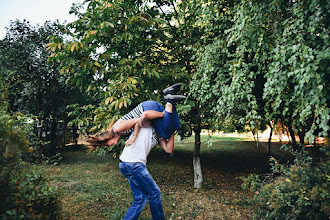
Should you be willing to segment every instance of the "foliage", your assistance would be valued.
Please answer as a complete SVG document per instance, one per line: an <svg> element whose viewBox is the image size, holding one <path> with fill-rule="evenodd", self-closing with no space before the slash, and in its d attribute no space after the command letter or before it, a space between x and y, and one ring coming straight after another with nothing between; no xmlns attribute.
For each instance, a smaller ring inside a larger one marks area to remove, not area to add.
<svg viewBox="0 0 330 220"><path fill-rule="evenodd" d="M57 197L58 195L56 190L49 186L48 180L43 177L42 171L40 168L22 161L18 161L18 163L14 166L2 168L1 181L1 194L2 198L0 211L2 219L57 219L59 206Z"/></svg>
<svg viewBox="0 0 330 220"><path fill-rule="evenodd" d="M249 125L252 129L266 123L275 122L279 119L288 127L293 127L300 137L302 144L306 140L313 141L316 136L327 136L329 131L328 123L329 119L328 93L329 51L329 2L313 0L305 1L272 0L266 1L218 1L204 11L206 16L201 16L200 20L208 27L211 33L220 33L211 43L201 47L196 56L199 65L190 85L192 93L202 106L208 105L216 116L215 121L218 127L228 123L233 124L236 120L243 125Z"/></svg>
<svg viewBox="0 0 330 220"><path fill-rule="evenodd" d="M199 22L206 26L209 35L206 38L210 41L196 52L196 63L198 63L197 70L192 77L190 85L190 91L193 97L197 99L201 106L209 108L212 114L216 116L208 119L209 123L212 124L214 129L225 130L231 130L239 127L240 126L245 105L239 105L239 102L242 102L242 96L237 95L237 92L242 91L241 88L237 88L237 91L231 91L228 89L232 81L230 71L228 70L229 62L233 59L234 53L232 56L233 48L226 45L227 40L224 37L227 30L231 28L233 24L232 20L234 15L233 8L237 3L236 1L226 2L228 1L215 1L213 5L211 0L208 7L204 9L202 14L199 18ZM224 103L221 97L227 97L228 103ZM219 108L227 109L220 113ZM239 101L234 98L241 99Z"/></svg>
<svg viewBox="0 0 330 220"><path fill-rule="evenodd" d="M96 105L83 107L76 106L75 116L80 115L79 121L80 127L90 128L92 124L98 130L106 127L125 111L134 107L140 102L150 99L159 100L160 91L168 84L164 79L165 72L162 68L161 58L158 56L157 47L161 47L157 41L164 34L161 30L163 22L159 17L156 10L147 6L141 1L121 1L84 1L86 12L80 12L81 6L75 5L71 10L79 19L67 25L64 31L67 37L56 35L50 37L50 43L46 46L53 52L49 59L53 62L57 62L62 72L68 76L70 81L75 83L81 88L89 92L91 96L95 98ZM87 107L92 111L86 112Z"/></svg>
<svg viewBox="0 0 330 220"><path fill-rule="evenodd" d="M1 73L8 84L10 108L11 111L19 111L30 114L39 115L42 111L46 113L50 107L52 101L51 97L54 97L56 92L60 92L58 87L64 87L63 79L60 79L56 76L57 72L55 66L47 65L46 61L48 56L46 51L43 47L48 36L49 35L57 31L59 24L53 24L47 23L43 26L32 27L29 22L16 20L8 25L6 37L1 42L0 46L1 52L0 60L2 69ZM44 102L40 102L39 98L45 101Z"/></svg>
<svg viewBox="0 0 330 220"><path fill-rule="evenodd" d="M47 146L50 152L55 153L56 141L55 135L59 121L65 122L67 117L66 112L66 106L73 102L80 102L86 99L75 87L70 84L66 84L66 80L64 76L60 75L56 65L46 63L50 54L45 48L48 36L59 32L63 26L57 22L52 23L48 22L41 26L39 25L33 26L26 20L21 21L17 20L10 23L5 37L0 43L0 74L1 82L6 85L6 97L8 101L8 110L15 112L22 112L29 115L35 115L34 119L42 120L48 123L50 133L50 137L48 137L51 142ZM44 153L49 153L45 148Z"/></svg>
<svg viewBox="0 0 330 220"><path fill-rule="evenodd" d="M71 12L79 18L67 26L63 33L70 37L62 37L58 35L50 37L50 42L47 46L52 52L49 60L58 63L62 72L68 76L70 80L88 91L96 100L97 106L76 107L75 115L81 117L74 121L89 130L92 123L98 131L106 126L140 102L150 99L158 101L162 99L162 91L166 86L176 82L188 83L191 75L195 68L193 61L195 47L199 47L202 41L203 30L195 22L201 12L203 3L199 1L123 1L84 1L84 7L86 11L82 12L82 6L74 5ZM191 112L195 112L191 117L183 118L183 127L188 128L193 123L189 123L201 112L196 112L194 103L189 103ZM186 13L188 9L191 13ZM87 107L90 111L86 111Z"/></svg>
<svg viewBox="0 0 330 220"><path fill-rule="evenodd" d="M29 159L35 150L35 148L29 143L27 138L30 134L31 128L25 119L22 115L10 116L1 105L0 116L0 193L1 197L0 206L0 213L1 219L56 219L58 212L58 203L56 190L50 186L48 181L43 176L42 169L36 165L34 165L24 161L25 159ZM5 102L5 100L0 101Z"/></svg>
<svg viewBox="0 0 330 220"><path fill-rule="evenodd" d="M243 178L244 183L243 188L248 189L253 193L253 197L248 202L257 208L254 217L257 219L263 218L270 219L324 219L328 217L330 213L330 194L329 190L330 186L330 181L328 173L330 166L330 162L328 158L324 161L313 165L313 159L305 152L295 152L295 160L293 165L288 165L280 164L275 158L270 158L273 174L264 180L261 175L253 174L246 178Z"/></svg>

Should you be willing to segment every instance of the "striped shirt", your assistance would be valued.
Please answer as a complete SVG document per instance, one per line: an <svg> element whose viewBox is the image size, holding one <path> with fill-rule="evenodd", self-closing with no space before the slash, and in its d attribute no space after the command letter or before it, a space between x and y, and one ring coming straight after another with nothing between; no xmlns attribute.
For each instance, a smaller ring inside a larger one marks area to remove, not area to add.
<svg viewBox="0 0 330 220"><path fill-rule="evenodd" d="M121 119L125 121L132 119L139 118L140 118L144 110L143 109L142 104L140 104L137 106L127 114L122 117ZM123 133L127 135L132 133L134 131L134 127L133 127L128 130L124 131Z"/></svg>

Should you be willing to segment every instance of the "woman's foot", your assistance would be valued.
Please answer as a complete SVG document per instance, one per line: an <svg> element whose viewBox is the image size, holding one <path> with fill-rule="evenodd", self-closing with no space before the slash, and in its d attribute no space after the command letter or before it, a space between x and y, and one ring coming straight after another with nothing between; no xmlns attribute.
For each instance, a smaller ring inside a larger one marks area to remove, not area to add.
<svg viewBox="0 0 330 220"><path fill-rule="evenodd" d="M182 84L183 83L177 83L163 90L163 92L165 96L169 94L173 94L172 95L178 92Z"/></svg>
<svg viewBox="0 0 330 220"><path fill-rule="evenodd" d="M186 99L186 96L180 95L175 95L169 94L164 97L165 102L168 102L174 105L175 104L178 102L182 101Z"/></svg>

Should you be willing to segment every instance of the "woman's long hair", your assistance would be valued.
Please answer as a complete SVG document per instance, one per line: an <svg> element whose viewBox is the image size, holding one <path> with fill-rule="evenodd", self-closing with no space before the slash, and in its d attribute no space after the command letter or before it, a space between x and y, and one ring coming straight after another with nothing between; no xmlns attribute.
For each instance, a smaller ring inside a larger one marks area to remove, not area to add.
<svg viewBox="0 0 330 220"><path fill-rule="evenodd" d="M91 136L86 140L89 146L94 147L100 146L104 146L110 139L114 137L115 134L111 126L111 129L110 129L106 131L102 132L96 136Z"/></svg>

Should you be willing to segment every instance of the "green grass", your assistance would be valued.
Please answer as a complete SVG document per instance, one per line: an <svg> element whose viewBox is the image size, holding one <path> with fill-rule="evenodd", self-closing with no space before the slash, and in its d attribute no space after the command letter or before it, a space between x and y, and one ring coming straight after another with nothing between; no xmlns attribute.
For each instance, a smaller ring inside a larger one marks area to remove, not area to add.
<svg viewBox="0 0 330 220"><path fill-rule="evenodd" d="M265 153L255 147L255 143L242 138L215 137L211 148L203 144L201 148L201 159L204 179L203 188L198 190L193 187L193 175L192 158L194 143L194 139L190 138L175 146L175 154L171 157L158 147L152 151L148 158L148 169L159 186L162 192L162 201L166 219L250 219L253 211L245 206L241 199L249 195L241 189L241 181L239 177L255 172L261 173L266 171L268 158ZM122 219L132 201L132 195L127 181L121 174L118 168L118 160L107 156L98 156L89 154L84 150L65 149L62 153L63 159L58 165L51 167L46 167L46 173L52 185L58 187L61 197L62 219ZM139 219L152 219L148 204Z"/></svg>

